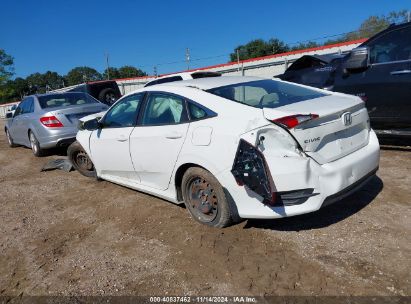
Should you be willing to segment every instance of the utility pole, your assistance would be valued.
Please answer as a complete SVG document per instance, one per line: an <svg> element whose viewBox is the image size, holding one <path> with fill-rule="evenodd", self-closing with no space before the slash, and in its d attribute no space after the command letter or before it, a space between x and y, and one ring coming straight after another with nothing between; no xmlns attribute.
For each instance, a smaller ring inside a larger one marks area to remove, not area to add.
<svg viewBox="0 0 411 304"><path fill-rule="evenodd" d="M190 52L189 48L186 48L186 56L187 70L191 69L190 68Z"/></svg>
<svg viewBox="0 0 411 304"><path fill-rule="evenodd" d="M239 49L236 50L237 58L237 65L238 63L237 70L239 73L240 69L240 60Z"/></svg>
<svg viewBox="0 0 411 304"><path fill-rule="evenodd" d="M411 11L408 11L407 18L408 22L410 22L411 20Z"/></svg>
<svg viewBox="0 0 411 304"><path fill-rule="evenodd" d="M107 79L110 80L110 72L109 67L110 69L109 64L109 55L110 54L106 53L106 57L107 73Z"/></svg>
<svg viewBox="0 0 411 304"><path fill-rule="evenodd" d="M154 72L154 76L157 77L157 66L154 66L153 68Z"/></svg>

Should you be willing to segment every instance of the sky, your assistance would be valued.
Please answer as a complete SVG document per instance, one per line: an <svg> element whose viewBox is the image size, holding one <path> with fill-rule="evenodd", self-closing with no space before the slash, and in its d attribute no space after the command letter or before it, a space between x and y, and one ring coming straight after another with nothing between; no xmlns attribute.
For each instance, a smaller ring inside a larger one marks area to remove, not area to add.
<svg viewBox="0 0 411 304"><path fill-rule="evenodd" d="M15 77L25 77L32 73L38 72L55 71L63 75L75 66L90 66L102 73L106 66L106 54L109 54L110 66L117 67L131 65L138 67L152 75L155 65L159 74L181 71L187 68L185 61L186 48L190 48L191 68L195 68L227 62L230 54L236 46L258 38L266 39L277 38L287 43L293 43L347 32L357 29L361 22L371 15L381 15L397 10L406 9L411 10L411 0L389 0L301 1L291 1L257 0L253 1L211 0L206 1L190 0L159 0L155 1L119 0L113 1L101 0L0 0L0 47L15 58Z"/></svg>

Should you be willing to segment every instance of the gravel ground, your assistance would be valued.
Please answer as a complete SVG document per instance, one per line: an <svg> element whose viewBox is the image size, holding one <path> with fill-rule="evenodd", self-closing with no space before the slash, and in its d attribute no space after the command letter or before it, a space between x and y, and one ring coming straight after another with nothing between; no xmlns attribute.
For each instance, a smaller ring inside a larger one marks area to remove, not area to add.
<svg viewBox="0 0 411 304"><path fill-rule="evenodd" d="M193 221L183 207L108 182L85 178L75 171L68 173L61 171L39 172L42 165L49 160L62 157L55 155L39 158L34 157L28 148L9 148L3 133L0 140L0 296L13 297L24 295L264 295L411 295L411 226L410 222L411 176L411 149L383 149L379 174L364 189L342 201L315 213L279 220L249 220L225 229L208 228Z"/></svg>

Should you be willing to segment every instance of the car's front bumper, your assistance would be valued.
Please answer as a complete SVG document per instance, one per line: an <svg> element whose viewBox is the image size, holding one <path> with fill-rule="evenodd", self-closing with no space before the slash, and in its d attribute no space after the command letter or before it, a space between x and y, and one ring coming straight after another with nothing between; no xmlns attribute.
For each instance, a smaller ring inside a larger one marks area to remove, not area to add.
<svg viewBox="0 0 411 304"><path fill-rule="evenodd" d="M238 214L243 218L276 218L292 216L312 212L318 210L324 205L334 202L352 193L367 182L372 175L374 175L379 165L379 161L380 153L378 139L373 131L371 131L368 145L338 160L322 165L320 165L312 159L308 157L265 158L271 173L276 192L283 192L304 189L313 189L314 195L307 198L303 203L289 206L270 206L263 203L263 199L245 186L239 186L231 172L228 170L221 173L217 177L230 193L236 204L238 210Z"/></svg>

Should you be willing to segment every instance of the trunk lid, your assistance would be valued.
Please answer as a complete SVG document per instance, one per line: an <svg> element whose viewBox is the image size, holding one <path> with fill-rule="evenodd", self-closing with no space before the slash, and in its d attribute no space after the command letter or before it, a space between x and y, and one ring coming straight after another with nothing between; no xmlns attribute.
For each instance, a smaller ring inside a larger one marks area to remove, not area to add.
<svg viewBox="0 0 411 304"><path fill-rule="evenodd" d="M308 100L272 109L268 108L263 108L264 116L271 121L287 116L302 114L300 115L318 114L319 117L302 123L288 130L298 142L305 153L321 164L324 164L339 159L363 147L368 144L369 130L369 119L368 114L363 102L358 98L348 96L336 95L329 95L329 96Z"/></svg>
<svg viewBox="0 0 411 304"><path fill-rule="evenodd" d="M77 127L79 119L88 115L108 110L107 106L101 103L96 103L94 104L76 105L58 109L49 112L56 116L57 119L66 127Z"/></svg>

